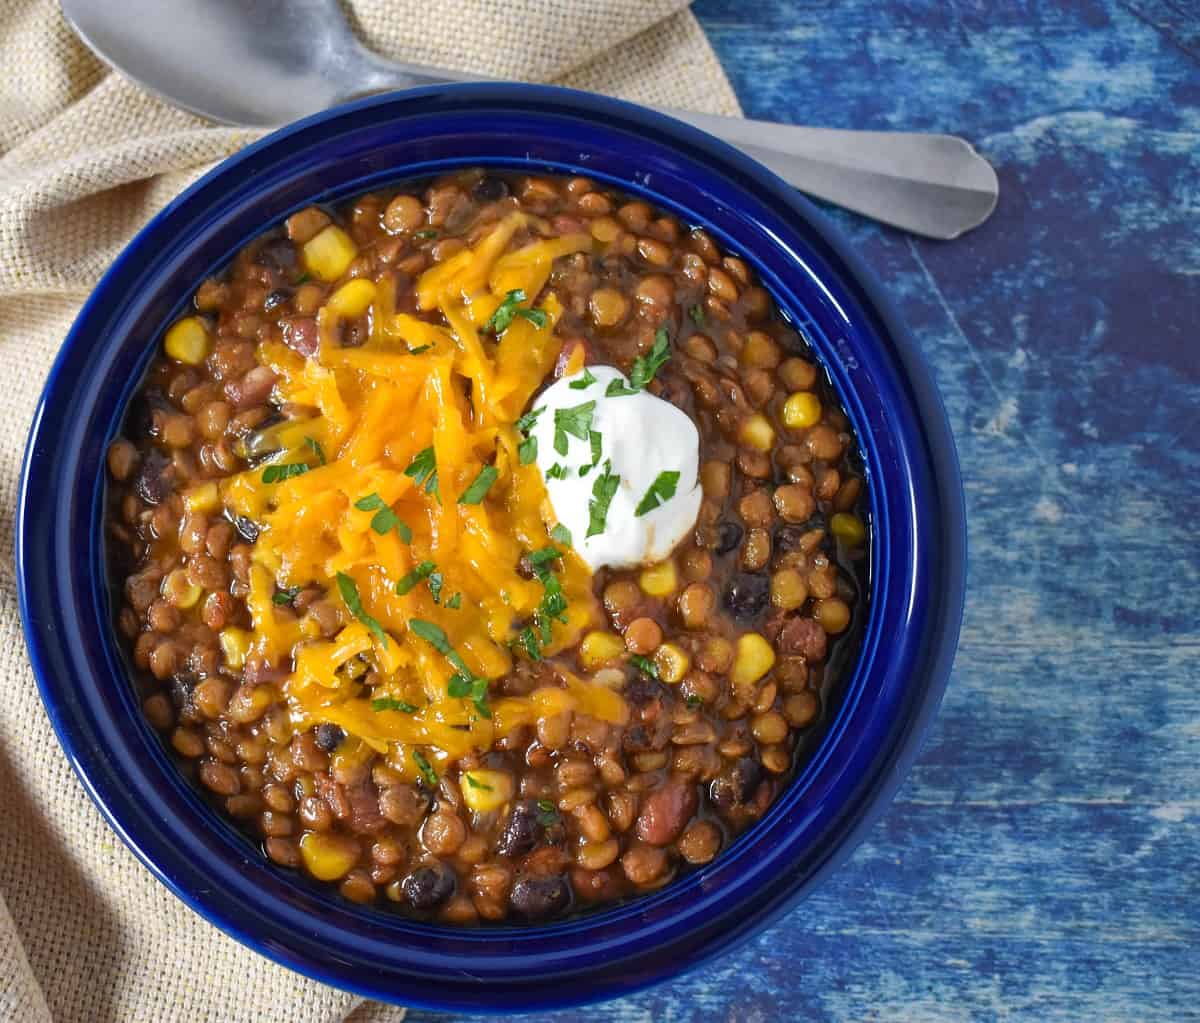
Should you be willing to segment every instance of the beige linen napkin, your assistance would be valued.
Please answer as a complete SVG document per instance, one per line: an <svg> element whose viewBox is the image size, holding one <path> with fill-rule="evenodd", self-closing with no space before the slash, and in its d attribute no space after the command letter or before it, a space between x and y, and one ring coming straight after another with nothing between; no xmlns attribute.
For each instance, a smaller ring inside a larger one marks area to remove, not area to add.
<svg viewBox="0 0 1200 1023"><path fill-rule="evenodd" d="M370 1003L302 978L241 947L193 914L150 876L106 826L72 774L43 712L27 660L14 592L13 521L21 455L38 394L57 348L84 297L135 231L168 200L216 162L258 137L255 131L216 126L159 102L111 72L76 40L52 0L0 0L0 344L5 364L5 401L0 408L0 666L4 688L0 706L0 1019L32 1023L103 1023L107 1021L399 1021L404 1011ZM737 100L684 0L358 0L346 8L364 41L384 55L508 78L557 82L654 104L737 114Z"/></svg>

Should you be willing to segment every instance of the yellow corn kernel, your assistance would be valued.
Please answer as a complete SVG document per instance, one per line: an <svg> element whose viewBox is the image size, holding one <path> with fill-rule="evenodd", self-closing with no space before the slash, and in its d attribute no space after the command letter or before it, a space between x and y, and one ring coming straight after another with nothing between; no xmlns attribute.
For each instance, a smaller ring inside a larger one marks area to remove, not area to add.
<svg viewBox="0 0 1200 1023"><path fill-rule="evenodd" d="M302 253L306 269L320 279L327 281L336 280L344 274L358 253L355 243L341 228L331 224L325 228L303 245Z"/></svg>
<svg viewBox="0 0 1200 1023"><path fill-rule="evenodd" d="M368 279L358 278L346 283L336 290L326 302L326 307L331 315L347 318L359 317L366 313L376 296L376 285Z"/></svg>
<svg viewBox="0 0 1200 1023"><path fill-rule="evenodd" d="M789 395L783 406L782 417L786 426L793 429L799 429L814 426L820 421L822 414L822 407L819 398L811 392L799 391Z"/></svg>
<svg viewBox="0 0 1200 1023"><path fill-rule="evenodd" d="M183 495L183 500L186 510L190 513L201 512L207 514L214 512L220 507L220 497L218 484L213 480L188 489Z"/></svg>
<svg viewBox="0 0 1200 1023"><path fill-rule="evenodd" d="M164 346L167 355L171 358L188 365L200 365L209 354L210 346L208 332L202 320L197 317L191 316L180 320L171 326L165 335Z"/></svg>
<svg viewBox="0 0 1200 1023"><path fill-rule="evenodd" d="M739 433L740 442L760 452L770 452L775 440L775 431L765 416L757 413L750 416L742 423Z"/></svg>
<svg viewBox="0 0 1200 1023"><path fill-rule="evenodd" d="M514 791L514 783L511 775L506 772L484 769L476 769L463 772L460 787L464 801L471 810L481 813L497 810L512 799Z"/></svg>
<svg viewBox="0 0 1200 1023"><path fill-rule="evenodd" d="M358 859L360 851L356 841L348 837L329 833L307 832L300 841L301 857L308 871L319 880L330 881L342 878L353 868Z"/></svg>
<svg viewBox="0 0 1200 1023"><path fill-rule="evenodd" d="M251 634L245 630L228 626L219 633L219 640L226 666L231 669L240 671L244 666L251 640ZM268 691L267 696L272 696Z"/></svg>
<svg viewBox="0 0 1200 1023"><path fill-rule="evenodd" d="M164 581L162 589L165 597L175 607L185 610L194 606L199 600L203 592L202 588L190 582L184 569L176 569L169 574Z"/></svg>
<svg viewBox="0 0 1200 1023"><path fill-rule="evenodd" d="M741 636L737 641L734 659L730 677L734 685L749 685L759 680L773 667L776 657L774 649L764 637L755 633L748 633Z"/></svg>
<svg viewBox="0 0 1200 1023"><path fill-rule="evenodd" d="M866 527L858 517L850 513L838 512L833 515L830 520L830 531L839 539L851 546L860 546L865 542L867 535Z"/></svg>
<svg viewBox="0 0 1200 1023"><path fill-rule="evenodd" d="M663 597L669 596L675 592L678 586L678 577L674 561L668 560L647 568L642 571L639 578L639 584L642 590L650 596Z"/></svg>
<svg viewBox="0 0 1200 1023"><path fill-rule="evenodd" d="M580 644L579 659L581 668L586 671L593 671L624 653L625 645L621 637L609 632L599 631L592 631L585 636Z"/></svg>
<svg viewBox="0 0 1200 1023"><path fill-rule="evenodd" d="M653 657L653 662L657 668L660 681L672 684L682 681L690 666L690 659L688 654L679 647L671 643L664 643L656 651Z"/></svg>

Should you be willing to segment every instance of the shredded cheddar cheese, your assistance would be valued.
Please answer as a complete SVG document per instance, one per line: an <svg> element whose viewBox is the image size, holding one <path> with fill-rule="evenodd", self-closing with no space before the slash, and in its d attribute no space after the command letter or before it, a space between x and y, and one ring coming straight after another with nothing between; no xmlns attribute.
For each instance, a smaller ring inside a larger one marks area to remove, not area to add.
<svg viewBox="0 0 1200 1023"><path fill-rule="evenodd" d="M343 727L359 750L377 750L403 775L415 777L411 750L421 746L439 766L490 747L494 741L544 714L573 710L621 724L629 713L618 692L568 673L562 687L542 686L526 696L482 700L449 694L449 689L500 679L527 650L518 639L537 622L537 648L548 655L573 646L598 617L588 567L569 550L555 565L551 581L519 572L522 556L553 544L548 531L555 525L538 466L521 464L517 420L558 359L561 343L553 332L563 310L551 294L527 317L514 318L498 341L488 329L489 319L514 291L536 300L548 280L555 259L591 245L585 233L535 242L508 251L527 219L514 211L474 246L425 271L416 282L418 314L396 312L391 281L350 280L339 287L318 313L319 355L306 359L276 341L260 344L259 358L277 373L277 398L313 412L268 428L260 437L271 460L223 482L220 497L229 511L259 524L246 599L253 628L230 638L230 649L288 673L281 686L299 728L325 721ZM344 606L346 625L329 639L275 593L316 585ZM359 348L340 347L340 319L369 313L369 339ZM486 499L460 504L460 498L489 465ZM562 591L552 617L542 616L549 585Z"/></svg>

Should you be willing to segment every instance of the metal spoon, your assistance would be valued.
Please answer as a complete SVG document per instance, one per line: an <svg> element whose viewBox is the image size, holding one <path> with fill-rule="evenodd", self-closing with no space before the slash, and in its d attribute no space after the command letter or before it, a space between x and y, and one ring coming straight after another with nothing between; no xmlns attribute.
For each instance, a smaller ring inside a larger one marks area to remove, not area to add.
<svg viewBox="0 0 1200 1023"><path fill-rule="evenodd" d="M460 72L385 61L365 48L353 35L336 0L121 0L62 0L63 11L83 40L106 62L150 91L183 108L221 122L257 126L276 126L366 93L480 78ZM992 167L963 138L941 134L865 132L804 127L673 110L664 112L732 143L805 192L912 233L950 240L988 219L998 199L998 180Z"/></svg>

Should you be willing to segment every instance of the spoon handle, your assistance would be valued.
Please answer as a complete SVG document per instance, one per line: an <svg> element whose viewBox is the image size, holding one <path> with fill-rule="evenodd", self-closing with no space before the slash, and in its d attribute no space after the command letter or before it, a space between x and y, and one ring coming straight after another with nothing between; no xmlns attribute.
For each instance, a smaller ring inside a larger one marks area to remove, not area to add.
<svg viewBox="0 0 1200 1023"><path fill-rule="evenodd" d="M887 224L930 238L950 240L981 224L994 210L998 196L998 181L993 167L964 140L950 135L813 128L676 110L662 111L736 146L802 191ZM363 49L356 73L360 84L356 94L451 81L477 81L483 79L446 69L397 64L380 58Z"/></svg>

